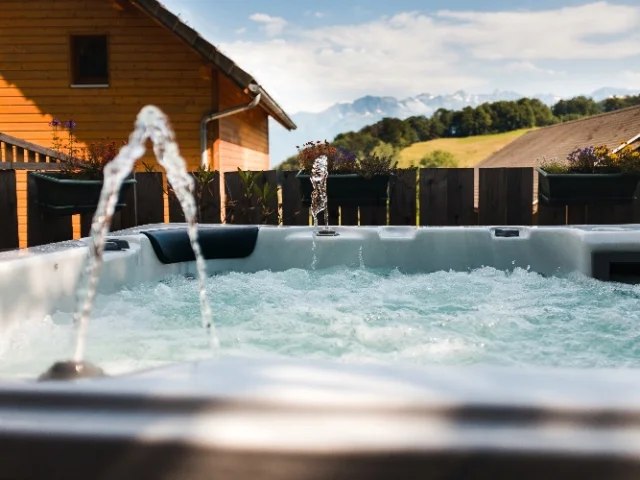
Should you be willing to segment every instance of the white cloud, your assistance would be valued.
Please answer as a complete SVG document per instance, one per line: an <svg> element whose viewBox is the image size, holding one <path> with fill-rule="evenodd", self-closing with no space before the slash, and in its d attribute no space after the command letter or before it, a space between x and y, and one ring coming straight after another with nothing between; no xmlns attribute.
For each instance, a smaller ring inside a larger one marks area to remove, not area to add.
<svg viewBox="0 0 640 480"><path fill-rule="evenodd" d="M323 18L327 15L326 14L320 11L307 11L306 10L305 15L310 16L312 16L316 18Z"/></svg>
<svg viewBox="0 0 640 480"><path fill-rule="evenodd" d="M246 28L242 27L244 28L240 28L235 31L236 34L242 34L246 32Z"/></svg>
<svg viewBox="0 0 640 480"><path fill-rule="evenodd" d="M517 61L515 62L511 62L504 66L504 70L510 72L521 72L533 74L550 75L562 75L566 72L562 72L551 69L547 69L541 68L531 62L527 61Z"/></svg>
<svg viewBox="0 0 640 480"><path fill-rule="evenodd" d="M453 42L467 45L476 58L491 60L515 58L524 59L586 59L619 58L640 54L640 34L636 32L640 23L640 8L626 5L615 5L604 2L599 2L586 5L534 12L498 12L492 13L439 11L437 17L445 22L444 28L448 31Z"/></svg>
<svg viewBox="0 0 640 480"><path fill-rule="evenodd" d="M640 89L640 71L634 71L624 70L621 76L628 88L633 89Z"/></svg>
<svg viewBox="0 0 640 480"><path fill-rule="evenodd" d="M588 74L596 78L596 72L570 76L572 61L609 61L640 56L640 6L618 5L599 2L586 5L534 12L520 11L497 12L441 11L431 15L414 12L405 12L367 23L302 29L289 25L284 37L262 41L237 41L220 44L221 49L245 69L253 73L288 111L316 110L342 100L350 100L364 94L382 94L403 97L423 92L440 93L463 89L477 91L507 83L512 76L519 81L528 77L556 74L554 78L557 84L545 84L549 90L567 86L567 82L589 82ZM286 21L266 14L254 14L250 19L264 24L266 33L271 36L282 34ZM538 67L539 62L556 62L561 72ZM519 82L516 89L527 87ZM630 78L638 79L630 71Z"/></svg>
<svg viewBox="0 0 640 480"><path fill-rule="evenodd" d="M267 14L261 13L255 13L249 17L252 21L263 24L263 27L268 36L276 36L280 35L283 31L287 23L283 18L279 17L274 17Z"/></svg>

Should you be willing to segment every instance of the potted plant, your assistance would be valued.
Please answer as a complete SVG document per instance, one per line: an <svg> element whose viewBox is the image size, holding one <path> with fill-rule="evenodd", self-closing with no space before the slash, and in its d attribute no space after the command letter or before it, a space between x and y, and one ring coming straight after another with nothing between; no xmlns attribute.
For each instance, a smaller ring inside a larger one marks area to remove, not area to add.
<svg viewBox="0 0 640 480"><path fill-rule="evenodd" d="M388 186L390 177L395 169L396 164L391 157L378 156L373 154L360 158L343 149L333 146L326 141L306 142L302 148L298 147L298 160L300 169L296 176L299 180L303 206L310 207L313 188L310 179L311 170L315 160L324 154L328 160L327 197L328 202L335 205L350 206L359 206L380 205L386 202L388 195Z"/></svg>
<svg viewBox="0 0 640 480"><path fill-rule="evenodd" d="M612 153L606 146L592 146L586 148L573 150L567 157L565 162L543 160L541 164L537 169L539 177L538 194L539 202L548 205L588 204L624 204L632 202L636 197L636 191L640 177L640 153L630 146L626 146Z"/></svg>
<svg viewBox="0 0 640 480"><path fill-rule="evenodd" d="M59 153L59 170L55 172L34 172L30 174L36 182L38 203L43 209L52 214L61 215L71 215L81 213L94 212L97 207L103 184L103 169L118 153L117 143L113 141L103 141L91 143L86 149L81 149L76 146L75 131L77 124L72 120L63 123L56 119L49 123L54 132L52 148ZM132 178L123 182L116 210L120 209L127 205L122 201L127 192L136 181ZM61 142L58 130L62 126L68 131L68 138L65 145Z"/></svg>

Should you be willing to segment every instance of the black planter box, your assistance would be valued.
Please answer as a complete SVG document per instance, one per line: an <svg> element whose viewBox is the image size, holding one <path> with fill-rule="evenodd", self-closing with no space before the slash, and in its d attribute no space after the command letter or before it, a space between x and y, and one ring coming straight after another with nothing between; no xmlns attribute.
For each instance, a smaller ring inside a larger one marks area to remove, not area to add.
<svg viewBox="0 0 640 480"><path fill-rule="evenodd" d="M537 170L539 175L538 194L539 202L546 205L597 204L627 204L636 199L636 190L640 179L640 175L620 173L571 174L554 174L546 172L538 167Z"/></svg>
<svg viewBox="0 0 640 480"><path fill-rule="evenodd" d="M374 175L372 178L368 179L357 174L329 174L327 178L327 200L329 204L344 206L363 206L380 205L385 204L388 198L388 187L390 175ZM313 187L310 179L310 175L299 172L296 176L299 181L303 207L310 207L311 201Z"/></svg>
<svg viewBox="0 0 640 480"><path fill-rule="evenodd" d="M103 180L87 180L60 178L60 174L56 172L33 172L29 174L34 178L37 189L37 202L41 208L50 214L63 216L84 213L91 213L96 210L103 184ZM124 181L120 191L116 211L126 206L123 200L129 189L137 182L132 178Z"/></svg>

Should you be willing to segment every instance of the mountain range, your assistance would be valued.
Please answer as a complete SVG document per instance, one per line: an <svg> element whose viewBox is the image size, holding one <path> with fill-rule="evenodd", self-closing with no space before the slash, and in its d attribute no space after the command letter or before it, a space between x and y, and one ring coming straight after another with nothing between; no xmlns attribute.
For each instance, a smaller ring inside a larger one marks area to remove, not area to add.
<svg viewBox="0 0 640 480"><path fill-rule="evenodd" d="M318 113L302 112L292 115L293 120L299 128L290 133L278 125L271 125L271 164L276 165L297 152L296 146L312 140L331 140L339 133L358 130L365 126L376 122L385 117L399 118L403 119L413 115L431 116L439 107L457 111L467 106L476 106L486 102L517 100L526 96L516 92L498 90L489 94L471 94L461 90L449 95L434 95L426 93L400 100L389 96L365 96L350 102L340 102ZM638 95L640 90L633 90L609 87L605 87L584 95L598 101L614 96ZM537 99L550 106L563 98L572 98L551 94L539 94L528 97Z"/></svg>

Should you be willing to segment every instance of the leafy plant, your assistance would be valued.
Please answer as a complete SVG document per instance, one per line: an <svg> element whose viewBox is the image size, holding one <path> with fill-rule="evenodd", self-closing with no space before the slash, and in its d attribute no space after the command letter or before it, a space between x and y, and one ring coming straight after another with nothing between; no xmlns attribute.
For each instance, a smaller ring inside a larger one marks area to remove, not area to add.
<svg viewBox="0 0 640 480"><path fill-rule="evenodd" d="M314 162L317 158L323 155L327 156L329 173L344 173L342 174L355 173L370 179L375 174L389 174L396 168L397 164L393 156L389 156L372 153L359 158L354 154L343 148L334 146L325 140L324 142L317 141L304 143L302 148L298 147L298 161L302 172L306 173L310 173Z"/></svg>
<svg viewBox="0 0 640 480"><path fill-rule="evenodd" d="M270 205L272 199L277 199L277 193L278 195L277 187L273 187L266 183L265 183L260 187L256 185L254 189L260 211L261 219L262 223L266 222L269 216L277 212ZM281 207L279 203L277 209L278 214Z"/></svg>
<svg viewBox="0 0 640 480"><path fill-rule="evenodd" d="M357 173L359 168L359 163L358 159L356 155L346 150L341 148L337 148L336 154L333 161L333 164L328 164L329 172L349 174L347 173Z"/></svg>
<svg viewBox="0 0 640 480"><path fill-rule="evenodd" d="M197 194L199 189L203 190L211 184L215 179L217 171L212 170L207 166L200 165L197 170L193 172L193 176L196 184L196 192Z"/></svg>
<svg viewBox="0 0 640 480"><path fill-rule="evenodd" d="M636 173L640 173L640 153L628 145L614 153L605 146L591 146L584 148L579 148L574 150L568 154L565 161L561 162L556 159L549 160L543 159L540 163L541 168L548 173L615 173L619 172Z"/></svg>
<svg viewBox="0 0 640 480"><path fill-rule="evenodd" d="M567 165L557 160L557 158L555 157L548 159L543 156L542 159L538 158L537 161L542 169L548 173L553 173L551 174L560 173L567 173Z"/></svg>
<svg viewBox="0 0 640 480"><path fill-rule="evenodd" d="M611 166L615 159L611 157L608 149L604 146L592 146L581 149L576 149L568 154L567 159L568 171L571 173L594 173L597 167L606 167Z"/></svg>
<svg viewBox="0 0 640 480"><path fill-rule="evenodd" d="M227 200L227 206L231 208L232 217L236 220L240 218L244 221L251 221L257 212L259 223L266 223L271 215L279 211L281 207L278 203L277 210L271 206L273 199L277 197L278 189L265 182L261 184L260 179L262 178L263 172L244 171L238 168L238 173L242 186L242 193L241 198L234 200Z"/></svg>
<svg viewBox="0 0 640 480"><path fill-rule="evenodd" d="M317 158L323 155L327 157L328 161L328 168L330 172L354 173L356 168L356 157L344 149L334 146L326 140L324 142L318 141L311 141L304 144L301 149L298 145L298 160L301 170L305 172L310 172L314 162Z"/></svg>
<svg viewBox="0 0 640 480"><path fill-rule="evenodd" d="M47 124L52 128L52 134L53 138L52 143L52 149L60 154L63 146L60 136L59 128L62 126L62 122L58 119L54 119Z"/></svg>
<svg viewBox="0 0 640 480"><path fill-rule="evenodd" d="M117 156L119 150L117 142L104 140L90 143L88 147L84 148L77 147L77 139L75 133L77 123L71 119L65 122L55 119L48 123L53 131L52 149L58 153L60 158L60 168L61 176L67 178L78 178L88 180L102 180L104 167ZM62 141L60 133L62 127L67 133L66 141ZM127 143L122 142L121 146Z"/></svg>
<svg viewBox="0 0 640 480"><path fill-rule="evenodd" d="M202 221L204 211L207 206L207 202L205 202L205 195L207 192L212 193L211 188L214 181L216 181L217 175L217 171L211 170L209 166L200 165L193 175L195 186L194 196L196 200L197 208L198 221Z"/></svg>
<svg viewBox="0 0 640 480"><path fill-rule="evenodd" d="M621 171L631 173L636 173L640 172L640 152L638 149L634 149L632 145L628 145L616 152L617 159L617 163L621 170Z"/></svg>
<svg viewBox="0 0 640 480"><path fill-rule="evenodd" d="M200 165L196 171L192 172L192 175L194 179L194 189L191 193L196 201L197 209L197 220L201 222L205 221L203 214L206 209L211 203L211 201L207 202L207 197L204 195L208 192L212 194L211 188L217 177L218 172L215 170L210 170L209 166L204 166ZM171 185L167 181L167 191L162 190L171 198L177 199L175 191ZM155 172L155 166L146 164L143 161L143 165L147 173L151 173Z"/></svg>
<svg viewBox="0 0 640 480"><path fill-rule="evenodd" d="M376 155L377 154L372 154L359 160L357 166L357 173L366 178L370 178L375 175L387 175L392 173L397 167L398 162L391 157Z"/></svg>

